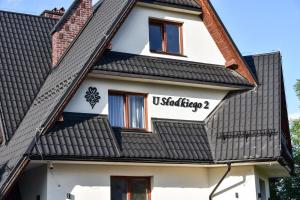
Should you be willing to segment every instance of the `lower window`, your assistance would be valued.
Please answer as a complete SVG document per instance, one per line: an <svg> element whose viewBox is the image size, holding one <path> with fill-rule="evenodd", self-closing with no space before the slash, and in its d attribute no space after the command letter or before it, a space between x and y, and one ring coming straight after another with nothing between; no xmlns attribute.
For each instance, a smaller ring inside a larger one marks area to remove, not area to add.
<svg viewBox="0 0 300 200"><path fill-rule="evenodd" d="M150 200L151 193L150 182L150 177L111 177L111 200Z"/></svg>

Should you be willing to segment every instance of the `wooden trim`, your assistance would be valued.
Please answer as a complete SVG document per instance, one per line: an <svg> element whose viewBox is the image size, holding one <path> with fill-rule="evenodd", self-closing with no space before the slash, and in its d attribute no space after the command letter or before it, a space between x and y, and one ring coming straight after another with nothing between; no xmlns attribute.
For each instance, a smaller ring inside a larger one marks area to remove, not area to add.
<svg viewBox="0 0 300 200"><path fill-rule="evenodd" d="M150 50L151 53L161 54L166 55L177 56L184 57L188 57L186 55L174 53L161 52L161 51Z"/></svg>
<svg viewBox="0 0 300 200"><path fill-rule="evenodd" d="M150 48L150 52L157 53L167 54L177 56L184 56L183 43L183 22L169 20L154 18L149 18L149 25L152 24L158 25L161 26L162 36L162 53L161 51L151 50ZM167 38L166 25L168 24L172 24L177 26L178 27L179 41L179 53L175 53L169 52L167 50L167 45L168 43Z"/></svg>
<svg viewBox="0 0 300 200"><path fill-rule="evenodd" d="M149 117L148 119L149 115L148 117L148 96L147 94L144 98L144 123L146 130L149 130L149 126L148 121Z"/></svg>
<svg viewBox="0 0 300 200"><path fill-rule="evenodd" d="M184 50L183 35L183 25L182 23L179 27L179 39L180 51L180 55L184 55Z"/></svg>
<svg viewBox="0 0 300 200"><path fill-rule="evenodd" d="M159 18L151 17L149 18L149 22L153 22L156 23L154 22L159 23L167 23L176 24L183 25L184 23L180 21L174 20L163 19Z"/></svg>
<svg viewBox="0 0 300 200"><path fill-rule="evenodd" d="M143 96L147 96L147 94L145 93L131 92L124 91L114 90L109 90L108 93L110 95L116 94L117 95L136 95Z"/></svg>
<svg viewBox="0 0 300 200"><path fill-rule="evenodd" d="M146 194L147 192L147 200L151 200L151 177L147 176L144 177L140 176L111 176L110 180L112 181L114 179L121 179L126 181L127 183L127 200L132 200L132 181L135 180L145 180L147 183Z"/></svg>
<svg viewBox="0 0 300 200"><path fill-rule="evenodd" d="M123 105L124 113L124 127L120 127L122 128L126 128L124 129L135 131L133 130L148 132L149 128L148 127L148 94L143 93L129 92L114 90L109 90L108 93L108 95L116 95L123 96L124 106ZM127 98L131 95L139 96L143 96L144 98L144 128L132 128L130 127L129 116L129 98Z"/></svg>
<svg viewBox="0 0 300 200"><path fill-rule="evenodd" d="M125 108L124 106L124 116L125 114L124 119L124 125L125 127L129 127L129 104L128 95L124 94L123 93L124 104Z"/></svg>

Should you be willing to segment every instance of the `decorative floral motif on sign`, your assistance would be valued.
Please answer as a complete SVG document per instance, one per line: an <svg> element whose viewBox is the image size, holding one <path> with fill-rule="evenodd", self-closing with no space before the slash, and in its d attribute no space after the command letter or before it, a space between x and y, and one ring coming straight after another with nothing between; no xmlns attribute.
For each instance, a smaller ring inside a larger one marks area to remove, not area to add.
<svg viewBox="0 0 300 200"><path fill-rule="evenodd" d="M96 87L89 87L86 93L85 97L87 102L89 102L92 108L92 110L97 103L98 103L101 97L100 98L99 92L98 92Z"/></svg>

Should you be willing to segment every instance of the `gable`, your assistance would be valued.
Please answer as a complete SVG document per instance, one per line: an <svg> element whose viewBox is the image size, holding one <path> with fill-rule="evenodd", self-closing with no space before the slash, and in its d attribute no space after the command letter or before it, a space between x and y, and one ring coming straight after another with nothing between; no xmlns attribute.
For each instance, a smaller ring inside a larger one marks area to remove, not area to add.
<svg viewBox="0 0 300 200"><path fill-rule="evenodd" d="M198 62L225 65L225 59L208 31L200 17L200 10L194 14L160 9L160 7L152 7L145 4L137 4L112 40L112 49L113 51L129 53L141 55L146 55L150 56L185 60ZM150 18L166 20L183 23L182 30L183 56L175 56L159 54L150 52L149 37L149 20Z"/></svg>

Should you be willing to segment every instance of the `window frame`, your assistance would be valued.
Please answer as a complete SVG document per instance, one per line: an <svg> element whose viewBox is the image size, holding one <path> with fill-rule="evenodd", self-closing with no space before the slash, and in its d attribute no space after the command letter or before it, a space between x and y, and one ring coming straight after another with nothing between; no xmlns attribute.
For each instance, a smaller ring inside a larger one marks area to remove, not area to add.
<svg viewBox="0 0 300 200"><path fill-rule="evenodd" d="M4 124L3 120L4 118L2 112L0 115L0 146L5 145L6 145L8 141L8 137L4 128Z"/></svg>
<svg viewBox="0 0 300 200"><path fill-rule="evenodd" d="M122 179L126 181L127 183L127 192L126 197L127 195L127 200L131 200L132 193L132 189L131 182L133 179L142 179L147 181L147 194L148 200L151 200L151 177L147 176L144 177L140 176L111 176L110 179L110 189L112 185L112 180L115 179Z"/></svg>
<svg viewBox="0 0 300 200"><path fill-rule="evenodd" d="M183 22L169 20L154 18L149 18L149 22L148 26L149 30L149 46L150 52L155 53L165 54L170 55L180 56L184 56L183 39ZM179 31L179 53L175 53L169 52L167 50L168 41L167 40L167 36L166 25L168 24L172 24L177 26ZM153 24L159 25L161 26L162 36L162 51L155 50L151 49L150 44L150 25Z"/></svg>
<svg viewBox="0 0 300 200"><path fill-rule="evenodd" d="M123 106L124 120L124 125L123 127L119 127L117 128L121 128L134 131L134 130L139 131L148 131L148 94L144 93L127 92L123 91L113 90L109 90L108 92L108 96L112 95L116 95L123 96L123 100L124 104ZM129 112L129 95L142 96L144 97L144 127L142 128L132 128L128 125L130 125ZM114 126L112 127L117 127L115 126Z"/></svg>

